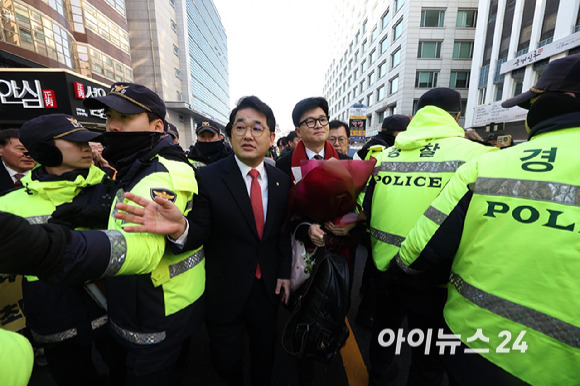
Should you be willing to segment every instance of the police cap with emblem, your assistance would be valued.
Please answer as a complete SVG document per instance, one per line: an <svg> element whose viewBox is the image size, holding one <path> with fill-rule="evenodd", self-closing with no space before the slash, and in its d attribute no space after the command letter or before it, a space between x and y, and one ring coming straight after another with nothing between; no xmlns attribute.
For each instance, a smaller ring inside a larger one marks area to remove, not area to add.
<svg viewBox="0 0 580 386"><path fill-rule="evenodd" d="M198 135L206 131L209 131L215 134L219 134L220 132L219 127L216 122L215 122L211 120L203 120L199 122L198 123L196 129L196 134Z"/></svg>
<svg viewBox="0 0 580 386"><path fill-rule="evenodd" d="M121 113L130 114L137 114L145 112L150 112L155 114L161 119L165 119L166 111L166 107L162 99L154 92L148 88L142 85L131 83L118 82L112 85L110 90L106 96L88 98L83 101L84 106L90 109L100 109L108 107Z"/></svg>
<svg viewBox="0 0 580 386"><path fill-rule="evenodd" d="M74 117L64 114L51 114L47 115L43 115L25 122L19 131L19 138L21 142L26 148L31 157L42 165L54 167L59 166L62 162L62 155L60 151L54 144L54 139L61 139L72 142L84 142L93 141L102 134L101 133L89 131L80 124Z"/></svg>

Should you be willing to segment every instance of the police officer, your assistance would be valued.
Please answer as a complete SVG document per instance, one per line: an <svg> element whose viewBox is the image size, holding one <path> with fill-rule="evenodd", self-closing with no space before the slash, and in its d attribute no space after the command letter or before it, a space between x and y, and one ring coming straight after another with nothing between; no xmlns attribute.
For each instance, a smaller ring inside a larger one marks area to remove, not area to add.
<svg viewBox="0 0 580 386"><path fill-rule="evenodd" d="M104 227L114 191L113 183L102 171L92 164L92 153L88 143L102 134L86 130L71 116L63 114L52 114L38 117L26 122L19 131L20 140L31 156L40 164L20 180L24 187L13 191L0 198L0 210L24 216L32 223L45 223L52 217L57 217L71 227ZM96 343L102 356L111 368L111 373L124 374L124 369L119 367L119 357L111 358L105 353L117 353L118 349L112 350L108 348L116 345L110 337L106 328L108 320L104 307L93 300L88 291L97 287L81 285L53 285L28 276L22 282L24 313L33 339L43 347L51 374L59 385L102 385L92 359L92 342ZM58 215L62 210L74 206L84 211L78 221L72 221L70 213L64 217Z"/></svg>
<svg viewBox="0 0 580 386"><path fill-rule="evenodd" d="M371 240L373 260L377 269L377 303L375 317L371 331L370 356L370 384L378 384L395 377L399 369L394 362L395 346L385 347L380 346L379 337L382 330L388 328L397 333L406 314L410 329L417 328L425 329L437 326L440 315L433 310L433 305L444 300L444 291L433 291L429 294L399 286L384 273L390 261L394 258L412 226L442 189L461 164L492 149L465 139L464 131L457 123L461 108L460 92L446 88L435 88L423 94L418 103L418 110L405 131L397 134L394 147L371 147L369 154L378 160L368 187L363 205L366 210ZM425 346L414 347L408 384L440 384L443 374L442 360L435 355L425 355Z"/></svg>
<svg viewBox="0 0 580 386"><path fill-rule="evenodd" d="M203 305L200 299L205 289L204 253L201 247L192 252L174 255L165 251L165 240L163 236L151 234L128 234L123 231L125 223L114 218L114 205L124 200L123 193L130 192L151 198L163 197L172 202L185 214L191 209L193 195L197 193L197 185L193 170L182 150L164 131L165 104L156 93L144 86L131 83L114 83L106 96L85 99L83 104L90 109L105 109L106 121L106 132L103 136L106 145L103 155L117 170L117 191L108 225L109 232L113 253L109 268L117 275L125 275L128 270L136 275L113 277L107 280L107 295L111 327L121 343L128 350L127 365L127 384L150 385L172 385L180 382L179 362L187 355L190 336L199 329L203 318ZM124 265L116 264L125 258Z"/></svg>
<svg viewBox="0 0 580 386"><path fill-rule="evenodd" d="M529 142L486 155L463 166L420 219L401 247L400 256L391 266L393 273L404 271L413 274L420 272L432 273L445 267L449 279L448 296L444 311L444 318L449 330L461 340L461 345L449 359L448 373L456 384L482 385L547 384L577 384L580 374L580 323L578 317L580 303L578 219L580 214L576 192L580 183L578 156L580 137L580 54L551 61L534 87L528 91L502 103L503 107L519 106L528 109L526 126L529 130Z"/></svg>
<svg viewBox="0 0 580 386"><path fill-rule="evenodd" d="M196 129L197 141L195 145L191 147L188 156L192 165L197 168L210 164L226 157L233 153L232 149L224 142L224 137L221 133L218 124L211 120L203 120L198 123Z"/></svg>

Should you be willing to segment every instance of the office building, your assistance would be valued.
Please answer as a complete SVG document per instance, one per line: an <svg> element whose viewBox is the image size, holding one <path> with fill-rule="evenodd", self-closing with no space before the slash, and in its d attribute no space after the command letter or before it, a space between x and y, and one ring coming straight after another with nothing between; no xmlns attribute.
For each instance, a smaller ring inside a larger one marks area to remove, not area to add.
<svg viewBox="0 0 580 386"><path fill-rule="evenodd" d="M188 146L195 140L195 128L198 121L209 118L225 126L229 117L230 108L227 41L227 37L219 15L212 0L126 0L128 23L135 82L146 85L156 91L166 102L168 113L167 120L175 125L180 132L182 146Z"/></svg>
<svg viewBox="0 0 580 386"><path fill-rule="evenodd" d="M580 1L542 0L480 0L479 5L479 14L472 67L472 78L466 112L466 126L475 128L484 139L491 134L508 134L518 141L525 140L527 136L524 124L527 111L518 107L507 109L501 108L501 102L527 90L534 85L550 61L571 54L580 53Z"/></svg>
<svg viewBox="0 0 580 386"><path fill-rule="evenodd" d="M350 107L356 103L366 106L366 137L377 133L384 118L389 115L396 114L413 115L418 100L423 93L434 87L451 87L460 91L465 103L467 98L469 85L478 10L478 0L446 0L438 1L416 0L372 0L366 1L344 0L336 5L334 12L336 22L333 50L336 54L325 76L324 95L329 99L332 118L348 121Z"/></svg>

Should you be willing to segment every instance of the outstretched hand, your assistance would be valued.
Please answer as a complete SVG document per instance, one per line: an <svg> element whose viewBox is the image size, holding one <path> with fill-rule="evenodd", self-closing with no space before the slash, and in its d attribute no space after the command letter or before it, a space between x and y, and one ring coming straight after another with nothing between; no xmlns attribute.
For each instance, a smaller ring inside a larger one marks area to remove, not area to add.
<svg viewBox="0 0 580 386"><path fill-rule="evenodd" d="M184 232L186 228L186 220L178 207L171 202L161 197L155 197L155 202L144 197L136 195L127 191L123 196L129 200L140 206L131 205L124 203L117 203L116 208L120 211L115 213L115 218L139 225L133 226L127 226L123 229L128 232L145 232L157 234L168 235L173 239L178 239Z"/></svg>

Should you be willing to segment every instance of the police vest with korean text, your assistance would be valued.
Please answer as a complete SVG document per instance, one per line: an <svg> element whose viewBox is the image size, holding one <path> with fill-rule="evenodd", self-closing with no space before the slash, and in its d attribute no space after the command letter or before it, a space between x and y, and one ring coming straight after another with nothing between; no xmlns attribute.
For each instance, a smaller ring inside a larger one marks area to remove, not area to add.
<svg viewBox="0 0 580 386"><path fill-rule="evenodd" d="M377 157L377 163L372 176L374 187L371 199L370 235L374 262L378 269L382 271L386 270L390 261L396 254L409 231L459 167L467 161L487 152L498 150L471 141L465 138L464 131L450 114L439 108L432 106L426 106L418 111L410 123L406 131L401 133L396 137L395 146L384 149Z"/></svg>
<svg viewBox="0 0 580 386"><path fill-rule="evenodd" d="M106 273L110 321L112 329L126 341L138 345L156 344L164 341L168 333L188 335L192 332L187 327L187 318L180 318L179 312L189 307L201 297L205 288L205 264L203 248L174 255L166 248L165 236L146 233L128 233L121 231L127 224L114 218L115 205L124 200L123 195L125 191L153 199L157 196L165 198L172 202L186 215L191 209L193 196L198 190L192 167L185 162L168 159L157 155L145 167L141 169L117 192L113 205L107 233L112 246L111 262ZM135 273L128 276L122 276L126 272Z"/></svg>
<svg viewBox="0 0 580 386"><path fill-rule="evenodd" d="M580 270L580 183L578 149L580 142L580 128L570 128L537 135L529 142L485 156L467 165L458 174L473 193L465 219L462 238L453 263L448 298L444 313L447 324L470 347L481 350L480 354L493 363L529 383L536 385L576 385L580 379L580 282L577 277ZM441 204L435 209L448 214L452 209L442 196ZM468 339L480 328L488 341Z"/></svg>

